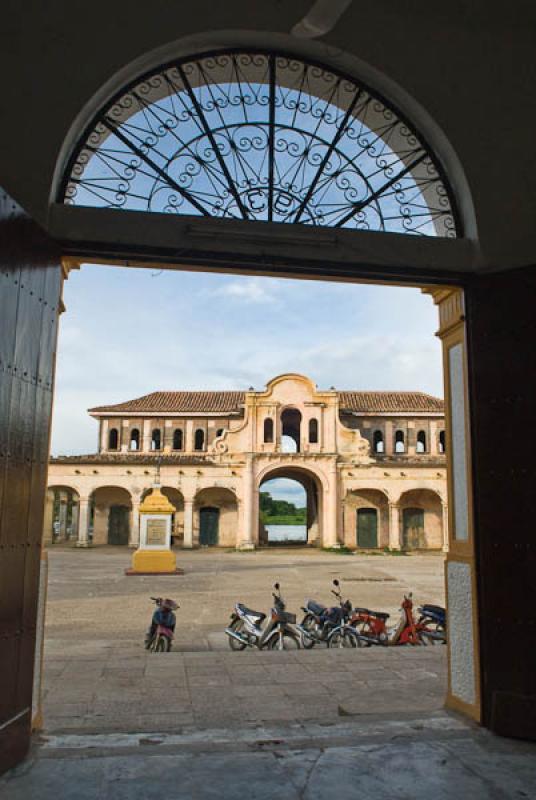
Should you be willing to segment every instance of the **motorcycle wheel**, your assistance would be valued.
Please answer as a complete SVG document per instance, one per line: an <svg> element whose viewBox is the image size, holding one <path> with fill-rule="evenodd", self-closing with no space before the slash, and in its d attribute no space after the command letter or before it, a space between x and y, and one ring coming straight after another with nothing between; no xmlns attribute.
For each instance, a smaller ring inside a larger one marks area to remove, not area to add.
<svg viewBox="0 0 536 800"><path fill-rule="evenodd" d="M165 636L159 636L157 640L154 648L154 652L168 652L170 647L170 643Z"/></svg>
<svg viewBox="0 0 536 800"><path fill-rule="evenodd" d="M314 647L316 643L315 640L308 637L302 632L300 632L300 636L301 646L305 649L310 649ZM313 615L306 615L302 622L302 627L307 628L305 629L310 630L314 625L315 621Z"/></svg>
<svg viewBox="0 0 536 800"><path fill-rule="evenodd" d="M230 648L235 652L244 650L247 645L238 641L234 637L228 636L228 641ZM228 628L238 634L242 626L242 620L236 618L231 624Z"/></svg>
<svg viewBox="0 0 536 800"><path fill-rule="evenodd" d="M283 651L299 649L300 645L298 638L286 631L281 634L275 635L270 641L268 645L268 649L273 650L279 650Z"/></svg>
<svg viewBox="0 0 536 800"><path fill-rule="evenodd" d="M328 648L357 648L362 646L362 641L356 633L346 628L342 630L335 630L328 639Z"/></svg>

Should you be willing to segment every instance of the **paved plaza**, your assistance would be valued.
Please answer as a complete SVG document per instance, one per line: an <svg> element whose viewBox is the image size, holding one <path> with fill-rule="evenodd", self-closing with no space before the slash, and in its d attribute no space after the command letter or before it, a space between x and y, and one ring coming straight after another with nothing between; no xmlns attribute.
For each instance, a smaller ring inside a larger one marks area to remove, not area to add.
<svg viewBox="0 0 536 800"><path fill-rule="evenodd" d="M178 553L184 576L155 578L123 576L130 557L127 550L75 550L58 548L51 551L45 663L45 724L25 762L0 779L0 800L127 800L194 800L322 800L334 793L339 800L458 800L462 798L509 800L536 797L536 746L500 739L441 708L446 687L446 647L369 648L352 651L319 649L298 652L230 651L222 633L234 601L238 599L262 610L269 610L271 584L279 579L290 610L297 611L308 596L329 602L329 584L336 576L354 603L384 609L395 615L402 595L412 589L416 601L443 602L443 559L439 556L352 556L305 550L269 550L244 554L216 551ZM150 596L164 594L180 600L175 650L168 654L147 654L141 644L151 611Z"/></svg>
<svg viewBox="0 0 536 800"><path fill-rule="evenodd" d="M44 707L46 731L171 731L186 726L212 727L272 722L336 721L345 716L382 713L435 711L442 707L446 686L446 648L368 648L355 651L333 651L320 646L313 650L284 653L258 651L230 652L224 632L234 602L238 600L260 610L269 611L272 584L278 579L289 609L299 613L301 604L310 596L329 603L331 580L340 579L344 593L356 604L389 610L396 621L398 605L404 593L413 588L416 601L443 602L443 559L439 556L371 556L337 555L316 550L282 549L243 553L219 551L178 552L184 575L174 577L126 577L123 570L129 563L130 551L107 548L101 550L55 549L51 551L45 653ZM170 654L149 654L142 648L143 638L152 610L150 596L168 595L179 601L176 642Z"/></svg>

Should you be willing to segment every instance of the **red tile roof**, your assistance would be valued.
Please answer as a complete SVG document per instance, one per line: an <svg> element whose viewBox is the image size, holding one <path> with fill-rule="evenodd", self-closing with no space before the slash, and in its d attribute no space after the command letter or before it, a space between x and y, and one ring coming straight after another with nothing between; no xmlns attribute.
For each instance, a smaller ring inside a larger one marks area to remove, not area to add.
<svg viewBox="0 0 536 800"><path fill-rule="evenodd" d="M168 413L238 413L245 401L245 392L239 391L160 391L118 404L91 408L88 412L97 414L114 413L160 413L164 415ZM359 391L338 391L341 410L369 413L411 413L428 412L443 413L445 404L442 399L421 392Z"/></svg>
<svg viewBox="0 0 536 800"><path fill-rule="evenodd" d="M346 410L364 413L404 413L433 412L440 413L444 412L444 400L421 392L402 392L378 391L374 392L360 391L338 391L341 410Z"/></svg>
<svg viewBox="0 0 536 800"><path fill-rule="evenodd" d="M245 399L245 392L239 391L159 391L128 401L113 405L95 407L88 410L90 413L123 412L176 413L211 413L238 412Z"/></svg>

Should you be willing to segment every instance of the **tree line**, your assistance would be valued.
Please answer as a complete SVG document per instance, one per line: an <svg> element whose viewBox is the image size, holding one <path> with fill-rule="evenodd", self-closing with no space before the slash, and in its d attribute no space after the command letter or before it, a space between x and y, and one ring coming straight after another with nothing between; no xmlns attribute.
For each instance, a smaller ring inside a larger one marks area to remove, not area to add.
<svg viewBox="0 0 536 800"><path fill-rule="evenodd" d="M259 498L261 519L266 524L306 524L306 507L298 507L293 503L283 500L273 499L269 492L261 492Z"/></svg>

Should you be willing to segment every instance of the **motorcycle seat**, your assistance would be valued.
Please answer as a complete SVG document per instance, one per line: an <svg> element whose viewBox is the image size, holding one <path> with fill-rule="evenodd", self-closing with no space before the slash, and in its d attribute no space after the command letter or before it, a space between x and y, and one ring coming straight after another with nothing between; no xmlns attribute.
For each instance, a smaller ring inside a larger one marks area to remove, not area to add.
<svg viewBox="0 0 536 800"><path fill-rule="evenodd" d="M386 620L389 619L390 615L388 613L376 611L372 611L371 614L376 617L380 619Z"/></svg>
<svg viewBox="0 0 536 800"><path fill-rule="evenodd" d="M446 612L444 608L436 605L427 604L422 606L423 613L433 614L444 617Z"/></svg>
<svg viewBox="0 0 536 800"><path fill-rule="evenodd" d="M238 607L243 613L256 618L260 621L264 620L266 616L265 613L252 610L242 604L238 604L237 608Z"/></svg>
<svg viewBox="0 0 536 800"><path fill-rule="evenodd" d="M326 611L326 606L320 604L313 600L309 600L306 605L307 605L307 609L311 611L314 615L320 615Z"/></svg>

